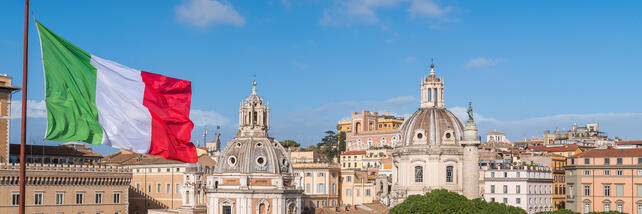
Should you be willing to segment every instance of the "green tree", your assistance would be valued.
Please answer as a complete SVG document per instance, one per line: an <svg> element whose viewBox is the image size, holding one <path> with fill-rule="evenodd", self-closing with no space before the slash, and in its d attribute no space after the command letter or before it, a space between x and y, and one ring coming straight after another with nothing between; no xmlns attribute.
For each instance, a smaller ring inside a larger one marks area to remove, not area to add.
<svg viewBox="0 0 642 214"><path fill-rule="evenodd" d="M403 202L397 205L390 210L390 213L394 214L417 213L452 213L465 214L469 213L496 214L502 213L513 214L525 214L526 212L520 208L494 202L486 202L480 199L470 200L459 194L443 189L437 189L423 195L411 195Z"/></svg>
<svg viewBox="0 0 642 214"><path fill-rule="evenodd" d="M339 150L338 154L339 153L346 151L346 142L345 144L346 137L346 133L344 132L340 132L337 134L337 138Z"/></svg>
<svg viewBox="0 0 642 214"><path fill-rule="evenodd" d="M333 131L329 130L324 133L326 134L322 139L322 141L317 144L317 147L321 153L325 154L328 159L328 160L332 160L336 155L337 157L337 134Z"/></svg>
<svg viewBox="0 0 642 214"><path fill-rule="evenodd" d="M304 148L301 148L300 150L305 152L307 151L318 152L318 148L313 145L310 145Z"/></svg>
<svg viewBox="0 0 642 214"><path fill-rule="evenodd" d="M300 147L300 144L293 140L291 140L287 139L289 140L284 140L279 143L285 148L294 147Z"/></svg>

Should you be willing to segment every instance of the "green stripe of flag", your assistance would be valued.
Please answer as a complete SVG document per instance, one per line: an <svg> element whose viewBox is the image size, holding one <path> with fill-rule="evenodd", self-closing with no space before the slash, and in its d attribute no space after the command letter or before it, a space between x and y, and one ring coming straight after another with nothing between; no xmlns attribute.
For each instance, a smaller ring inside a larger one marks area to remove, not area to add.
<svg viewBox="0 0 642 214"><path fill-rule="evenodd" d="M101 144L102 138L102 129L98 119L98 113L95 100L96 96L96 70L90 63L91 55L85 51L68 42L36 21L40 37L45 75L45 97L48 120L45 139L56 141L81 141L93 144Z"/></svg>

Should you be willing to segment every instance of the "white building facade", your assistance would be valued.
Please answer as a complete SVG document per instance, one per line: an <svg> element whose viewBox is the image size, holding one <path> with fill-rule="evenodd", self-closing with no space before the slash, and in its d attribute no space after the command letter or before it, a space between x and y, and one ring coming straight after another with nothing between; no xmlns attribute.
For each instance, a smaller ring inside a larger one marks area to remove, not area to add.
<svg viewBox="0 0 642 214"><path fill-rule="evenodd" d="M483 181L483 197L485 201L503 203L508 205L522 208L530 214L546 211L552 211L553 207L552 190L553 180L550 168L544 167L511 166L506 167L499 167L494 169L486 167L482 169Z"/></svg>

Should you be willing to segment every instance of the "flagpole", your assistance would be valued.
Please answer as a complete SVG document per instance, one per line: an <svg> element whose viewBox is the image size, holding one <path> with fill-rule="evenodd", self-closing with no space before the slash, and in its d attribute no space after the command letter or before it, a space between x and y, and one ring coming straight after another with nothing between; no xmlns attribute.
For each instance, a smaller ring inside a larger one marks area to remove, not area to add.
<svg viewBox="0 0 642 214"><path fill-rule="evenodd" d="M19 214L26 214L25 209L25 199L26 191L25 193L26 165L25 150L27 115L27 84L28 52L28 35L29 13L29 0L25 0L25 9L24 32L23 62L22 92L21 103L22 107L21 112L21 130L20 163L20 174L19 180L20 184L19 205Z"/></svg>

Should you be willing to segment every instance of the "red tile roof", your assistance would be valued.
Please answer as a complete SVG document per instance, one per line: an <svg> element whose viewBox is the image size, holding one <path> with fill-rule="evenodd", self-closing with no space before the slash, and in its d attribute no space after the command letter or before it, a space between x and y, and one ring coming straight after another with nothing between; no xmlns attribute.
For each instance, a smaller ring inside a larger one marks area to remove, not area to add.
<svg viewBox="0 0 642 214"><path fill-rule="evenodd" d="M365 150L362 150L358 151L346 151L341 153L341 155L359 155L366 154L366 151Z"/></svg>
<svg viewBox="0 0 642 214"><path fill-rule="evenodd" d="M552 152L572 152L577 150L578 148L582 149L584 148L580 147L576 144L567 144L569 145L559 146L549 146L551 147L543 146L533 146L529 147L529 149L535 151Z"/></svg>
<svg viewBox="0 0 642 214"><path fill-rule="evenodd" d="M617 142L617 145L642 145L642 140L639 140L635 141L621 141Z"/></svg>
<svg viewBox="0 0 642 214"><path fill-rule="evenodd" d="M586 151L572 156L573 157L627 157L642 157L642 148L622 149L610 148L608 149L595 149Z"/></svg>

